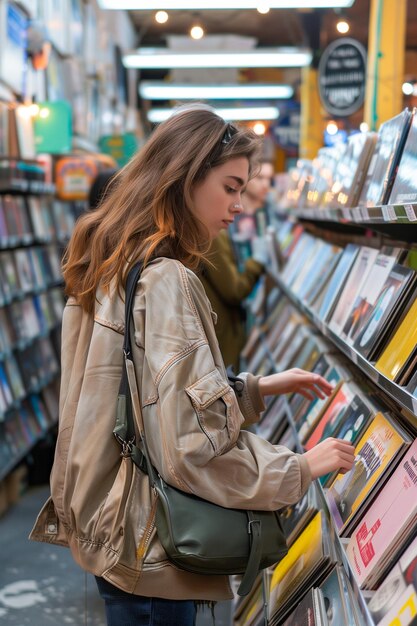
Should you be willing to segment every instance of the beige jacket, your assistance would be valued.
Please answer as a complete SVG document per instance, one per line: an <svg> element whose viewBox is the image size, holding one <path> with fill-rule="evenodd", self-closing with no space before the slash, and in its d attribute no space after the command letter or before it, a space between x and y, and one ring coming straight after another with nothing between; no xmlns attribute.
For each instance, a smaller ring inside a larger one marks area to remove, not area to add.
<svg viewBox="0 0 417 626"><path fill-rule="evenodd" d="M134 359L149 449L154 465L168 483L224 506L271 510L299 500L309 485L311 478L305 459L283 447L275 446L249 432L239 430L244 418L254 421L263 407L256 378L244 373L245 387L239 400L229 385L215 335L211 309L201 283L195 274L173 259L159 259L145 269L139 282L134 304L135 344ZM62 375L58 440L51 478L51 497L40 513L30 538L42 541L69 546L75 559L85 570L102 577L123 590L141 595L178 599L220 600L232 597L227 576L203 576L182 571L168 561L154 530L155 505L150 494L147 476L135 467L130 459L121 457L120 448L113 435L118 390L121 376L124 323L124 304L120 298L99 294L94 320L73 299L69 300L64 313L62 333Z"/></svg>

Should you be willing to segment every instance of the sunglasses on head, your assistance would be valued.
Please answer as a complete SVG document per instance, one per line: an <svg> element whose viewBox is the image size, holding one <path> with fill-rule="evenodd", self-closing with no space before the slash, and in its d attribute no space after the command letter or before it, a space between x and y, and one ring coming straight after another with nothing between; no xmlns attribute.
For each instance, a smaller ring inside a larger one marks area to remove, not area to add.
<svg viewBox="0 0 417 626"><path fill-rule="evenodd" d="M223 137L221 141L221 144L228 144L231 140L233 136L234 135L238 132L237 128L233 126L234 125L228 123L226 126L225 131Z"/></svg>

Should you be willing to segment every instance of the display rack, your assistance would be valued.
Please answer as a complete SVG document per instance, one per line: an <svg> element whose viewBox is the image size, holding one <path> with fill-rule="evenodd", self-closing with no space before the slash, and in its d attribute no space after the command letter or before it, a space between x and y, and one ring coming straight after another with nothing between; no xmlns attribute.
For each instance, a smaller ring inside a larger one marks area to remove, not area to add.
<svg viewBox="0 0 417 626"><path fill-rule="evenodd" d="M330 524L331 532L331 537L333 541L338 559L343 565L347 574L355 599L355 611L362 626L374 626L374 622L368 609L363 593L358 586L354 574L348 561L343 546L342 540L338 535L332 523ZM303 448L299 440L298 433L288 402L286 400L286 417L296 442L296 450L300 455L304 452ZM315 484L321 505L326 512L329 520L331 519L322 485L316 479Z"/></svg>
<svg viewBox="0 0 417 626"><path fill-rule="evenodd" d="M409 411L415 419L415 428L417 428L417 398L411 395L408 391L385 377L367 360L351 346L347 344L324 323L307 307L294 294L284 283L278 275L269 270L269 275L298 310L302 312L321 333L326 337L346 356L367 375L369 379L389 396L393 400Z"/></svg>
<svg viewBox="0 0 417 626"><path fill-rule="evenodd" d="M61 319L64 303L60 265L62 249L68 239L74 220L65 215L73 210L69 202L65 205L54 198L55 186L46 181L39 162L1 157L0 206L0 317L0 481L4 478L31 450L57 422L57 389L60 371L58 354L59 350Z"/></svg>
<svg viewBox="0 0 417 626"><path fill-rule="evenodd" d="M310 222L314 225L339 233L345 229L348 235L351 226L358 226L361 230L370 229L377 232L381 224L385 226L385 232L397 241L399 223L403 226L401 233L408 231L401 241L416 242L417 205L397 205L395 206L347 209L334 209L276 210L278 217L293 218L304 223ZM378 388L384 393L388 403L397 408L410 424L413 431L417 432L417 399L405 389L384 376L365 358L356 349L349 345L335 333L288 287L277 272L270 268L266 271L272 282L291 303L298 312L302 313L311 325L313 332L316 330L327 339ZM343 565L353 591L356 612L361 626L374 626L374 622L367 605L368 592L360 590L344 548L344 539L339 537L333 524L331 524L333 542L339 560ZM286 419L296 442L296 451L300 453L304 452L289 404L286 400ZM320 503L331 520L324 490L320 483L316 480ZM272 355L265 340L265 334L261 333L267 356L272 363Z"/></svg>

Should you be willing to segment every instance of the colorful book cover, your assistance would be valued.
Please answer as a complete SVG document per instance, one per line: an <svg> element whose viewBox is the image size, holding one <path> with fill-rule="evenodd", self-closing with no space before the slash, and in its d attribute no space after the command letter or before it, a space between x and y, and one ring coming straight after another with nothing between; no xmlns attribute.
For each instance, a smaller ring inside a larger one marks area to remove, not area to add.
<svg viewBox="0 0 417 626"><path fill-rule="evenodd" d="M410 128L401 158L398 167L394 183L389 200L389 204L396 204L415 203L417 200L417 191L415 181L415 165L417 158L417 120L414 114Z"/></svg>
<svg viewBox="0 0 417 626"><path fill-rule="evenodd" d="M344 475L339 473L327 492L327 500L337 528L339 533L343 535L354 518L381 478L387 478L387 469L404 446L410 444L389 419L381 413L378 412L360 439L355 447L355 461L352 469Z"/></svg>
<svg viewBox="0 0 417 626"><path fill-rule="evenodd" d="M296 504L285 507L279 511L279 515L282 529L287 541L288 546L292 545L301 532L314 516L320 508L318 502L315 485L312 484L302 498Z"/></svg>
<svg viewBox="0 0 417 626"><path fill-rule="evenodd" d="M378 253L376 249L364 246L359 249L358 254L348 276L345 284L338 298L333 314L328 318L329 322L329 328L336 334L341 335L344 326L348 318L356 297L362 286L366 280L376 258Z"/></svg>
<svg viewBox="0 0 417 626"><path fill-rule="evenodd" d="M331 205L337 207L344 208L348 208L357 206L359 198L364 182L371 158L374 152L377 139L377 133L369 132L367 133L357 133L348 137L347 147L338 164L335 175L335 184L333 186L333 200L331 200Z"/></svg>
<svg viewBox="0 0 417 626"><path fill-rule="evenodd" d="M319 511L290 548L287 554L276 567L271 580L269 605L270 611L270 616L283 603L284 599L287 600L297 587L308 575L313 568L323 558L323 513Z"/></svg>
<svg viewBox="0 0 417 626"><path fill-rule="evenodd" d="M334 398L343 382L343 381L339 372L334 366L325 376L326 380L333 385L333 390L330 396L322 399L318 398L318 397L312 401L303 414L297 415L296 428L298 430L300 440L304 443L308 437L323 413L327 408Z"/></svg>
<svg viewBox="0 0 417 626"><path fill-rule="evenodd" d="M355 395L343 415L342 421L335 433L335 437L348 441L353 444L355 444L358 438L369 424L370 421L374 413L371 408L364 401L359 395ZM333 479L337 476L337 471L320 477L319 480L322 485L330 484Z"/></svg>
<svg viewBox="0 0 417 626"><path fill-rule="evenodd" d="M371 358L376 351L378 346L383 340L389 329L395 315L396 310L398 310L409 287L415 277L415 271L395 263L382 288L374 305L370 307L365 318L362 323L362 327L354 342L354 348L366 358Z"/></svg>
<svg viewBox="0 0 417 626"><path fill-rule="evenodd" d="M376 582L384 573L381 563L387 564L387 558L391 555L392 549L399 545L399 541L407 528L412 530L417 516L417 441L416 439L401 460L398 466L362 519L352 534L346 551L348 559L359 583L362 588L368 587L370 577Z"/></svg>
<svg viewBox="0 0 417 626"><path fill-rule="evenodd" d="M352 244L348 244L343 252L325 291L321 305L317 312L318 316L323 321L330 313L334 304L335 303L358 253L359 249L359 246Z"/></svg>
<svg viewBox="0 0 417 626"><path fill-rule="evenodd" d="M309 306L314 310L314 306L320 297L320 296L325 289L339 261L342 254L342 249L337 246L332 246L332 252L328 261L322 268L313 285L306 292L302 299Z"/></svg>
<svg viewBox="0 0 417 626"><path fill-rule="evenodd" d="M326 626L342 626L346 625L353 626L356 622L353 615L352 609L350 606L350 599L346 587L347 583L342 573L341 567L336 565L328 576L319 587L323 597L326 619Z"/></svg>
<svg viewBox="0 0 417 626"><path fill-rule="evenodd" d="M399 114L385 122L381 126L378 133L378 137L374 155L371 161L359 201L359 205L364 205L369 207L382 205L387 203L393 184L397 167L402 153L411 122L410 110L406 109Z"/></svg>
<svg viewBox="0 0 417 626"><path fill-rule="evenodd" d="M395 262L396 262L401 252L401 248L383 248L378 254L372 266L368 275L356 297L351 311L343 328L341 336L345 339L347 343L352 344L361 330L371 307L374 306L379 295L382 290Z"/></svg>
<svg viewBox="0 0 417 626"><path fill-rule="evenodd" d="M413 623L417 616L417 539L416 537L392 569L387 577L372 597L368 605L368 607L377 626L390 626L397 624L401 626L408 626Z"/></svg>
<svg viewBox="0 0 417 626"><path fill-rule="evenodd" d="M283 622L282 626L319 626L320 622L317 617L316 612L316 600L315 595L318 591L312 587L307 593L287 619Z"/></svg>
<svg viewBox="0 0 417 626"><path fill-rule="evenodd" d="M348 384L344 383L339 389L326 409L304 446L306 450L310 450L321 441L329 437L334 437L341 423L349 405L353 398L353 393L350 389Z"/></svg>
<svg viewBox="0 0 417 626"><path fill-rule="evenodd" d="M402 383L402 376L409 360L412 356L416 349L417 343L417 326L416 322L417 316L417 298L416 298L379 358L375 364L375 368L385 376L391 380Z"/></svg>

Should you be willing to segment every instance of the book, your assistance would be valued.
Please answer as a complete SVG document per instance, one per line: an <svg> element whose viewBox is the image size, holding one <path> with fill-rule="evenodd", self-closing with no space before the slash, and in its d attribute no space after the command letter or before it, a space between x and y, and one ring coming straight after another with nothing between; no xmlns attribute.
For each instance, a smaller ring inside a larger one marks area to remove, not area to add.
<svg viewBox="0 0 417 626"><path fill-rule="evenodd" d="M376 407L373 407L369 401L369 398L363 393L355 393L343 415L343 418L334 434L337 438L346 440L353 444L355 444L361 434L368 426L372 418L377 411ZM331 483L337 475L337 471L335 471L320 477L319 480L323 486L331 484Z"/></svg>
<svg viewBox="0 0 417 626"><path fill-rule="evenodd" d="M410 126L412 116L409 110L406 109L399 114L383 123L380 128L374 154L371 161L359 201L359 205L363 205L367 207L378 206L386 204L390 195L396 172L402 153Z"/></svg>
<svg viewBox="0 0 417 626"><path fill-rule="evenodd" d="M329 327L336 335L343 336L343 329L349 316L356 297L367 277L378 254L377 250L363 245L359 250L342 290L339 294L333 313L327 317Z"/></svg>
<svg viewBox="0 0 417 626"><path fill-rule="evenodd" d="M321 441L329 437L336 436L337 429L340 426L348 407L354 396L354 392L345 381L339 388L332 398L309 437L304 444L305 450L310 450Z"/></svg>
<svg viewBox="0 0 417 626"><path fill-rule="evenodd" d="M361 588L366 589L374 589L384 576L394 556L415 532L415 526L417 519L417 441L416 439L403 456L395 471L379 493L371 506L362 518L352 534L346 550L346 554Z"/></svg>
<svg viewBox="0 0 417 626"><path fill-rule="evenodd" d="M35 288L35 278L31 261L30 250L22 248L16 250L14 254L15 262L19 283L20 289L23 293L29 292Z"/></svg>
<svg viewBox="0 0 417 626"><path fill-rule="evenodd" d="M325 265L321 268L320 272L312 286L307 290L302 299L309 307L313 308L313 307L326 287L341 257L343 249L338 246L331 246L331 254Z"/></svg>
<svg viewBox="0 0 417 626"><path fill-rule="evenodd" d="M352 344L361 330L371 307L375 305L377 299L395 263L398 262L401 252L401 248L384 247L377 255L373 264L367 276L358 292L349 315L343 328L341 335L348 344Z"/></svg>
<svg viewBox="0 0 417 626"><path fill-rule="evenodd" d="M398 457L411 443L409 435L386 414L378 412L355 446L355 458L353 468L348 472L337 476L327 491L327 500L337 529L340 535L346 536L375 496L377 490L388 478Z"/></svg>
<svg viewBox="0 0 417 626"><path fill-rule="evenodd" d="M353 594L344 569L337 563L325 580L321 583L319 588L322 594L326 618L325 622L326 626L354 626L361 623L358 619L354 609Z"/></svg>
<svg viewBox="0 0 417 626"><path fill-rule="evenodd" d="M323 512L319 510L289 549L287 554L275 568L271 579L269 605L269 625L274 626L280 623L294 608L299 597L304 595L311 586L319 584L326 576L330 570L335 560L332 544L330 540L328 522Z"/></svg>
<svg viewBox="0 0 417 626"><path fill-rule="evenodd" d="M336 267L333 274L330 279L328 285L323 294L323 298L321 302L320 307L317 311L317 315L321 320L325 320L330 314L343 286L347 276L356 258L359 251L359 246L352 244L348 244L344 250Z"/></svg>
<svg viewBox="0 0 417 626"><path fill-rule="evenodd" d="M398 264L394 264L374 304L370 306L363 321L363 325L360 331L357 335L353 345L356 350L369 360L373 360L379 349L396 320L402 304L405 300L408 293L414 284L416 279L416 274L413 270Z"/></svg>
<svg viewBox="0 0 417 626"><path fill-rule="evenodd" d="M262 587L262 580L260 575L255 583L252 590L248 596L241 598L237 601L234 613L234 626L257 626L264 613L264 601Z"/></svg>
<svg viewBox="0 0 417 626"><path fill-rule="evenodd" d="M393 624L399 624L402 626L409 626L413 620L417 615L417 538L414 539L396 563L382 583L372 596L368 604L368 608L377 626L389 626Z"/></svg>
<svg viewBox="0 0 417 626"><path fill-rule="evenodd" d="M413 174L414 169L417 156L417 118L414 114L410 127L401 158L399 162L395 179L389 199L389 204L394 204L415 203L417 200L417 191Z"/></svg>
<svg viewBox="0 0 417 626"><path fill-rule="evenodd" d="M256 434L272 443L277 443L284 431L288 425L286 401L285 396L276 396L271 401L262 415L260 421L255 426Z"/></svg>
<svg viewBox="0 0 417 626"><path fill-rule="evenodd" d="M406 314L393 333L386 346L375 364L376 369L389 379L396 382L401 385L408 383L407 378L410 378L409 367L414 368L417 362L417 326L415 322L417 314L417 296Z"/></svg>
<svg viewBox="0 0 417 626"><path fill-rule="evenodd" d="M326 623L324 621L325 609L320 589L312 587L305 595L288 618L282 623L282 626L319 626Z"/></svg>
<svg viewBox="0 0 417 626"><path fill-rule="evenodd" d="M7 376L12 392L14 400L19 400L25 396L25 390L21 375L15 358L13 354L10 354L4 362L5 369Z"/></svg>
<svg viewBox="0 0 417 626"><path fill-rule="evenodd" d="M377 133L369 132L367 133L357 133L348 137L347 146L338 164L336 169L334 182L331 191L331 196L326 198L329 205L338 208L348 208L357 206L361 192L372 156L374 152L377 139Z"/></svg>
<svg viewBox="0 0 417 626"><path fill-rule="evenodd" d="M309 437L315 426L337 393L343 382L351 379L352 375L345 368L334 365L330 369L324 376L328 382L334 386L331 395L322 399L318 398L314 399L309 405L304 413L297 415L296 424L296 428L299 434L300 440L304 443Z"/></svg>
<svg viewBox="0 0 417 626"><path fill-rule="evenodd" d="M7 300L10 300L16 296L19 292L19 285L13 253L8 251L0 252L0 263L1 271L3 282L3 287Z"/></svg>
<svg viewBox="0 0 417 626"><path fill-rule="evenodd" d="M308 258L315 246L316 238L305 232L303 232L293 249L291 254L281 274L281 278L286 285L290 286L301 270L307 262Z"/></svg>
<svg viewBox="0 0 417 626"><path fill-rule="evenodd" d="M310 522L320 508L321 508L318 499L316 486L312 483L309 488L302 498L296 504L287 506L279 511L280 523L288 545L291 546L304 529Z"/></svg>

